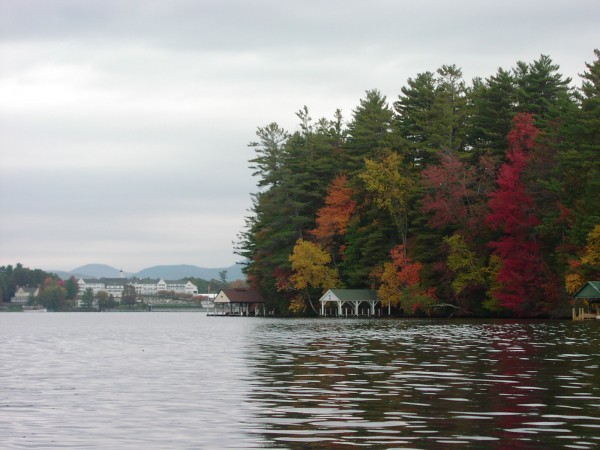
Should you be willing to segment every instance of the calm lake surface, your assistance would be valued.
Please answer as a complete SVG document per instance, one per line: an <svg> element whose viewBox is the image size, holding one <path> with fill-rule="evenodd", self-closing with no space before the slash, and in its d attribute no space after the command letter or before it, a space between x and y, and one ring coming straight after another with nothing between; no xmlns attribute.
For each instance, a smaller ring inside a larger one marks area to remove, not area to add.
<svg viewBox="0 0 600 450"><path fill-rule="evenodd" d="M165 449L272 448L291 449L348 448L485 449L600 449L600 321L481 321L322 319L284 319L207 317L202 313L0 313L0 447L8 449L35 448Z"/></svg>

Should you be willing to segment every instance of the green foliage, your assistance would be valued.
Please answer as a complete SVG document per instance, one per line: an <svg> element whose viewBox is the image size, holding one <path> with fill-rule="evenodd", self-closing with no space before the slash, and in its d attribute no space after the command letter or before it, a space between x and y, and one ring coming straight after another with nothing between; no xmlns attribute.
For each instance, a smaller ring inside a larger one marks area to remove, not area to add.
<svg viewBox="0 0 600 450"><path fill-rule="evenodd" d="M422 125L432 148L436 153L440 151L459 151L464 149L466 134L466 119L469 114L467 96L467 90L462 79L462 71L454 65L449 66L445 65L437 70L435 97L432 106L430 119Z"/></svg>
<svg viewBox="0 0 600 450"><path fill-rule="evenodd" d="M95 295L98 301L99 309L102 310L112 309L118 306L118 302L116 302L112 294L110 295L104 291L100 291Z"/></svg>
<svg viewBox="0 0 600 450"><path fill-rule="evenodd" d="M93 307L95 296L92 288L87 288L82 295L82 307L85 309L92 309Z"/></svg>
<svg viewBox="0 0 600 450"><path fill-rule="evenodd" d="M403 141L403 150L413 167L429 160L429 154L436 151L429 143L429 137L425 129L430 120L431 112L435 99L435 82L433 73L427 72L416 75L415 79L409 78L406 86L401 88L401 94L394 104L395 115L394 122L396 131Z"/></svg>
<svg viewBox="0 0 600 450"><path fill-rule="evenodd" d="M7 294L8 289L6 275L5 277L4 273L0 272L0 304L4 299L5 293Z"/></svg>
<svg viewBox="0 0 600 450"><path fill-rule="evenodd" d="M469 114L468 90L462 78L462 71L454 65L444 65L437 70L435 74L429 72L421 73L414 79L408 78L408 86L401 89L402 93L394 104L396 132L401 138L404 144L403 149L412 165L423 167L435 162L440 151L456 151L463 150L465 146L467 133L467 118Z"/></svg>
<svg viewBox="0 0 600 450"><path fill-rule="evenodd" d="M353 172L361 169L364 158L374 158L382 151L392 147L393 141L391 132L393 113L387 103L386 97L377 90L366 91L366 97L360 100L360 105L353 111L353 119L348 126L348 137L344 148L345 152L344 166L342 170Z"/></svg>
<svg viewBox="0 0 600 450"><path fill-rule="evenodd" d="M409 171L403 165L402 158L398 153L390 152L377 160L365 159L365 167L358 177L363 181L366 191L372 194L376 206L389 214L396 226L401 238L401 242L406 245L408 226L409 201L416 188L416 181Z"/></svg>
<svg viewBox="0 0 600 450"><path fill-rule="evenodd" d="M200 294L205 293L216 293L221 290L227 288L231 287L236 282L231 280L231 282L227 280L227 271L219 272L219 279L212 279L208 280L199 278L191 277L185 279L191 281L197 287Z"/></svg>
<svg viewBox="0 0 600 450"><path fill-rule="evenodd" d="M55 279L48 278L44 281L44 285L39 295L38 302L50 311L64 311L70 309L72 305L67 300L67 290L59 284Z"/></svg>
<svg viewBox="0 0 600 450"><path fill-rule="evenodd" d="M502 267L502 260L496 255L491 255L487 271L488 278L490 281L486 299L483 303L484 308L493 312L501 312L503 309L494 293L501 288L501 284L498 280L498 274Z"/></svg>
<svg viewBox="0 0 600 450"><path fill-rule="evenodd" d="M11 265L0 267L0 300L7 302L13 297L18 287L41 287L45 280L50 277L56 280L59 278L56 275L48 273L40 269L31 269L24 267L21 263L17 263L14 267Z"/></svg>
<svg viewBox="0 0 600 450"><path fill-rule="evenodd" d="M261 190L253 195L252 215L246 218L246 230L239 235L236 252L248 261L245 272L251 284L259 288L267 302L267 308L287 312L287 304L281 302L282 295L278 290L275 282L276 274L291 270L289 257L296 242L315 227L316 211L323 206L329 184L337 174L344 136L341 113L337 110L333 120L321 119L314 123L306 107L297 112L300 130L290 135L275 124L257 130L259 141L250 144L258 156L250 160L254 173L259 179L257 185Z"/></svg>
<svg viewBox="0 0 600 450"><path fill-rule="evenodd" d="M450 269L454 272L455 277L451 284L454 291L457 295L460 295L469 288L486 286L487 282L486 269L483 261L478 257L474 251L470 250L463 236L459 234L454 234L453 236L444 238L444 242L448 245L449 249L447 264Z"/></svg>
<svg viewBox="0 0 600 450"><path fill-rule="evenodd" d="M66 290L67 294L67 299L72 300L75 298L78 292L79 288L77 281L74 277L70 277L69 279L65 281L64 286Z"/></svg>
<svg viewBox="0 0 600 450"><path fill-rule="evenodd" d="M475 150L477 155L489 152L503 157L508 144L506 138L511 128L517 102L517 90L515 77L512 73L500 68L496 74L482 81L481 79L476 79L471 93L471 100L473 107L473 113L469 119L470 124L469 143Z"/></svg>
<svg viewBox="0 0 600 450"><path fill-rule="evenodd" d="M346 234L344 258L339 265L341 277L347 286L354 287L362 287L369 286L371 272L382 263L393 246L399 243L399 235L394 223L385 214L382 218L381 210L374 205L367 199L363 198L362 203L354 217L350 220Z"/></svg>
<svg viewBox="0 0 600 450"><path fill-rule="evenodd" d="M122 294L121 299L121 303L125 305L135 305L137 301L137 294L134 286L132 285L125 285Z"/></svg>
<svg viewBox="0 0 600 450"><path fill-rule="evenodd" d="M516 77L517 91L517 112L524 112L534 114L539 120L538 126L542 126L560 115L572 100L572 91L569 86L571 78L564 79L559 72L559 66L553 63L550 57L542 54L539 59L529 64L519 61L514 71Z"/></svg>

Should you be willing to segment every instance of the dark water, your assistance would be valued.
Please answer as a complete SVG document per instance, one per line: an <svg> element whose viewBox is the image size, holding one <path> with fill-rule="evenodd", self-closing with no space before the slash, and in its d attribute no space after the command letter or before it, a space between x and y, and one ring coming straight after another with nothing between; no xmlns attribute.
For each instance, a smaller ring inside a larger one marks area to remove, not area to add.
<svg viewBox="0 0 600 450"><path fill-rule="evenodd" d="M0 448L159 448L170 449L269 448L305 449L332 448L438 449L453 448L510 449L600 449L600 321L572 322L526 322L403 320L291 320L207 317L200 313L15 314L0 314Z"/></svg>

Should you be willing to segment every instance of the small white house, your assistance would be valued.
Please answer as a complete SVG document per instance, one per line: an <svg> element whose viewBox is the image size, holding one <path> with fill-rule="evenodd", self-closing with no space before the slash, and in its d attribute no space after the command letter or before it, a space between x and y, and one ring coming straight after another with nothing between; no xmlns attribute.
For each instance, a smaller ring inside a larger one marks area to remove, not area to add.
<svg viewBox="0 0 600 450"><path fill-rule="evenodd" d="M30 299L35 298L39 293L39 288L19 287L16 291L14 297L11 298L11 303L17 305L24 306L28 304Z"/></svg>

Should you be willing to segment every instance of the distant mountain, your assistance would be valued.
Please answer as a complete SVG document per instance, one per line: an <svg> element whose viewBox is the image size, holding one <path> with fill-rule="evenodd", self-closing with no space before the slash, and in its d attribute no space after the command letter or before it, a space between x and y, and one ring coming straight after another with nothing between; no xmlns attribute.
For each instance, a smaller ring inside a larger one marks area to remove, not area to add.
<svg viewBox="0 0 600 450"><path fill-rule="evenodd" d="M61 270L46 270L46 272L57 275L59 277L63 280L66 280L70 278L71 276L71 274L69 272Z"/></svg>
<svg viewBox="0 0 600 450"><path fill-rule="evenodd" d="M120 270L110 266L102 264L88 264L72 270L69 274L77 277L96 278L118 278L120 275ZM124 274L125 276L129 276L131 274Z"/></svg>
<svg viewBox="0 0 600 450"><path fill-rule="evenodd" d="M219 273L224 270L227 271L227 280L231 281L244 278L241 269L242 265L236 264L232 266L224 268L203 268L192 265L166 265L154 266L143 270L134 275L139 278L162 278L166 280L175 280L187 277L193 277L207 280L214 279L219 279Z"/></svg>
<svg viewBox="0 0 600 450"><path fill-rule="evenodd" d="M224 270L227 271L227 281L232 281L245 278L242 272L242 264L235 264L231 266L223 268L203 268L192 265L165 265L155 266L144 269L137 273L124 273L124 277L148 278L170 280L176 280L188 277L198 278L207 280L214 279L219 279L219 273ZM55 273L63 279L67 279L72 276L79 278L118 278L120 275L120 270L110 266L102 264L88 264L69 271L65 271L53 270L49 272Z"/></svg>

